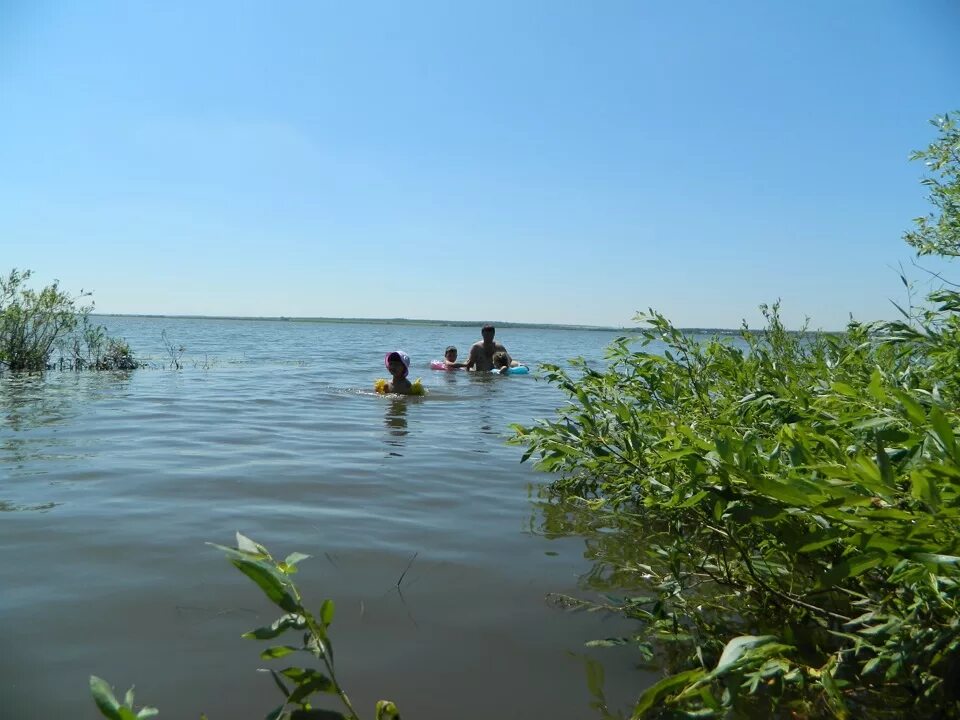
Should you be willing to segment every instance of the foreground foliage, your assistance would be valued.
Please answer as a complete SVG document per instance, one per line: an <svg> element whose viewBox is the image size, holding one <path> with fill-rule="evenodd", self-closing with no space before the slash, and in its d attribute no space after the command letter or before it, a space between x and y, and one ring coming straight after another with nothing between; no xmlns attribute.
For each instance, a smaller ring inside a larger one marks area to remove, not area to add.
<svg viewBox="0 0 960 720"><path fill-rule="evenodd" d="M545 376L570 398L556 419L516 429L516 438L543 469L560 473L553 486L559 505L574 503L592 514L595 525L614 529L598 558L623 586L644 587L645 596L620 599L615 607L641 623L635 637L609 639L595 644L630 643L669 674L642 694L633 710L633 718L658 716L907 717L960 717L960 449L956 437L960 416L960 293L950 289L935 292L922 312L905 311L902 322L851 326L842 334L791 334L783 328L776 306L764 309L768 324L762 332L742 331L739 344L718 339L699 342L687 336L654 311L638 317L645 325L637 340L619 339L609 350L607 368L545 366ZM933 252L956 241L958 143L954 125L940 121L944 136L921 156L949 157L954 165L933 167L947 183L935 185L940 218L919 223L923 248Z"/></svg>
<svg viewBox="0 0 960 720"><path fill-rule="evenodd" d="M59 369L127 370L141 366L123 340L107 337L104 327L91 324L89 316L94 306L82 303L89 293L73 296L61 290L57 281L38 291L27 286L32 272L14 269L6 276L0 276L0 371L27 372L46 370L51 366L50 360L55 350L60 349Z"/></svg>
<svg viewBox="0 0 960 720"><path fill-rule="evenodd" d="M249 631L242 636L249 639L272 640L288 632L301 633L302 641L299 645L279 645L270 647L259 653L263 660L279 659L298 652L309 654L322 665L323 670L291 666L278 670L269 670L274 683L283 696L283 702L265 716L266 720L360 720L350 701L336 677L332 642L328 632L334 616L334 602L325 599L315 615L304 606L300 593L291 576L297 572L297 564L310 556L294 552L281 561L275 560L265 547L237 532L235 548L209 543L224 552L231 563L258 586L284 613L269 625ZM128 692L124 703L118 702L107 684L98 678L91 677L91 692L102 715L113 720L136 720L158 714L154 708L144 708L134 714L132 689ZM375 720L400 720L399 711L393 702L383 700L376 703ZM315 697L319 694L335 695L346 710L346 714L314 707Z"/></svg>

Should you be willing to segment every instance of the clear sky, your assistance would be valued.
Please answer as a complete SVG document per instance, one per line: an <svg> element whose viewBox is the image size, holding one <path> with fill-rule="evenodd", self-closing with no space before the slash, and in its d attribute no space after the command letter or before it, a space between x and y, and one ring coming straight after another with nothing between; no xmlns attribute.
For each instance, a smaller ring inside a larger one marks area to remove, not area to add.
<svg viewBox="0 0 960 720"><path fill-rule="evenodd" d="M919 166L906 158L933 138L929 118L960 107L960 4L953 0L602 2L491 0L480 2L181 2L0 0L0 270L33 268L38 283L58 278L67 290L92 289L100 312L275 316L383 317L629 325L635 311L655 307L683 326L731 327L758 319L757 304L781 298L788 326L810 316L815 327L840 328L851 313L864 320L894 316L889 299L904 299L895 267L913 257L900 236L927 207Z"/></svg>

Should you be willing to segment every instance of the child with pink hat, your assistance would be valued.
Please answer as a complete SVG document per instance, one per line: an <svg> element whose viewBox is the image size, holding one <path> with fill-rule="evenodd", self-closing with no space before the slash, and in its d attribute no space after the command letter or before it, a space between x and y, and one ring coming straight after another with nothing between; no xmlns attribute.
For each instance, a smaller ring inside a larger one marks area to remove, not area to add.
<svg viewBox="0 0 960 720"><path fill-rule="evenodd" d="M390 393L421 395L425 392L419 381L411 383L407 377L411 360L408 354L400 350L395 350L386 354L384 358L385 366L392 376L392 381L378 380L375 384L375 389L381 393Z"/></svg>

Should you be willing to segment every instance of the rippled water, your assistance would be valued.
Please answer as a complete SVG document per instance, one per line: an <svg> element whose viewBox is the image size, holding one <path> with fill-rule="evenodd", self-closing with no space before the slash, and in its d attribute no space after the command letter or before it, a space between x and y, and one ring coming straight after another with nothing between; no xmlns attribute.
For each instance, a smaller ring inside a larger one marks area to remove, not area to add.
<svg viewBox="0 0 960 720"><path fill-rule="evenodd" d="M522 449L505 445L509 424L551 416L561 396L533 375L508 377L430 371L427 364L452 342L464 355L480 329L407 325L107 317L98 319L154 366L129 373L56 373L0 381L0 717L97 717L86 689L88 674L100 674L121 690L136 683L139 701L160 706L162 717L259 718L277 704L280 696L260 667L258 643L239 639L242 632L273 620L276 614L257 589L204 541L231 544L238 529L282 556L295 550L311 554L297 578L306 599L334 598L338 612L332 630L340 677L362 715L371 717L376 698L393 698L408 718L578 718L595 716L583 668L586 655L605 661L609 696L622 707L650 680L631 668L626 651L586 651L582 642L626 630L615 617L563 613L544 602L547 592L582 594L577 582L590 568L581 538L548 539L540 533L535 491L544 478L519 461ZM515 357L533 363L582 356L599 361L614 333L548 329L503 329L497 334ZM371 393L373 379L384 376L383 353L396 347L407 351L430 393L426 398L389 398ZM168 370L168 343L186 348L181 371Z"/></svg>

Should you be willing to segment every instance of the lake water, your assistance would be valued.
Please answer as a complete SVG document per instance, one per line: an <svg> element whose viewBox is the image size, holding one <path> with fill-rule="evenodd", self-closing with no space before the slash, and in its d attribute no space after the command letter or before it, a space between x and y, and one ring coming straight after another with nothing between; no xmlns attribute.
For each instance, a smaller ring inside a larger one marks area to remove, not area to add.
<svg viewBox="0 0 960 720"><path fill-rule="evenodd" d="M480 328L388 324L100 317L110 334L123 336L153 367L128 373L59 373L0 380L0 717L98 717L86 689L90 673L104 677L120 691L136 683L139 703L157 705L165 718L261 718L281 698L257 655L267 644L239 639L242 632L270 622L280 613L206 541L232 545L237 529L267 546L278 557L297 550L314 556L303 563L296 580L312 608L331 597L338 608L332 631L339 676L362 717L372 717L375 700L396 700L405 718L593 718L584 658L593 657L605 665L608 700L623 709L653 678L631 667L637 659L628 649L586 650L584 641L629 632L630 626L614 616L559 611L544 599L551 592L596 597L581 581L590 570L584 537L547 538L537 504L537 490L546 478L519 460L523 450L505 444L510 425L552 416L563 397L535 375L506 377L429 370L428 363L453 343L464 357ZM497 336L519 360L561 362L576 355L599 361L614 332L505 327ZM373 379L386 376L382 355L393 348L406 349L430 394L424 398L391 398L371 393ZM166 341L186 347L181 371L170 370Z"/></svg>

